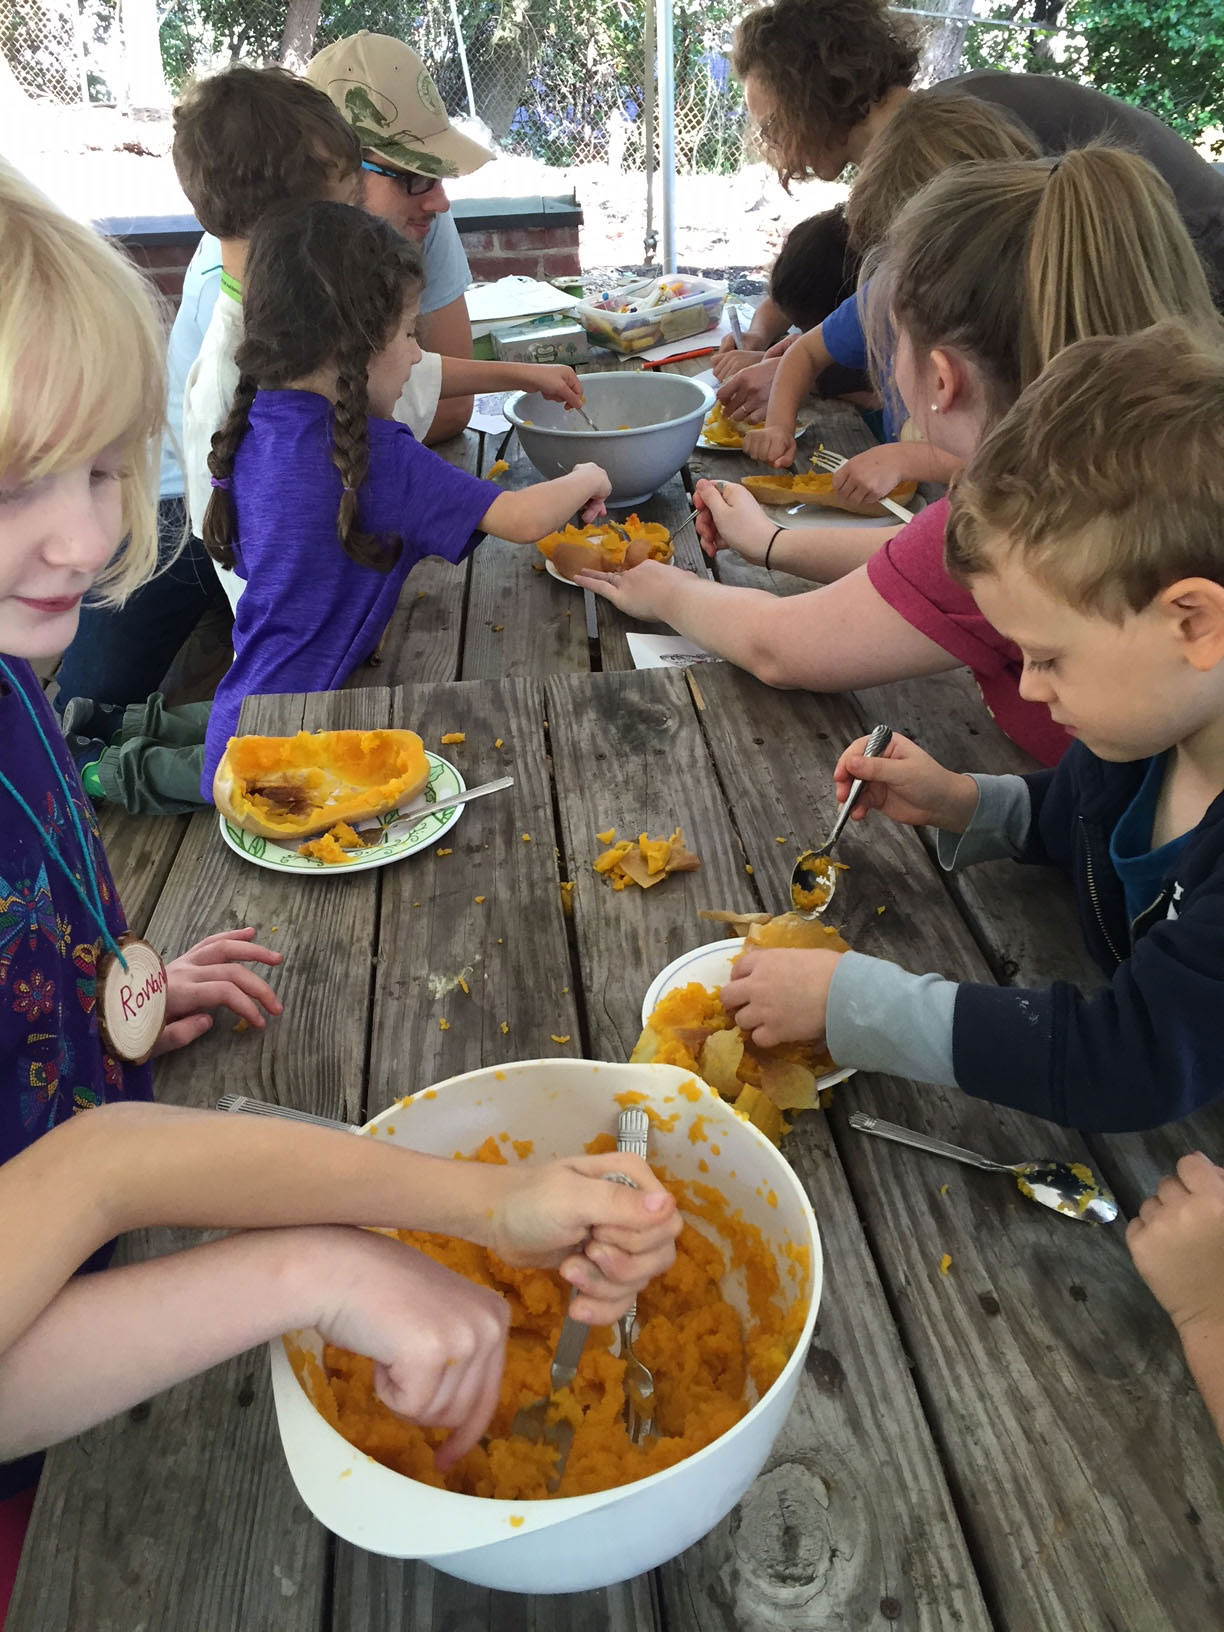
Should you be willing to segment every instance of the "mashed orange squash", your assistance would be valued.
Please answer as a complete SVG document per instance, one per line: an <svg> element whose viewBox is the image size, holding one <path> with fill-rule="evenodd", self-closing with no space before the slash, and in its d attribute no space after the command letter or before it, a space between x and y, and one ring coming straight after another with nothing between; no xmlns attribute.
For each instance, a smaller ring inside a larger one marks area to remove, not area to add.
<svg viewBox="0 0 1224 1632"><path fill-rule="evenodd" d="M653 1372L656 1385L654 1435L639 1447L630 1444L623 1419L625 1363L611 1352L613 1329L594 1328L572 1387L557 1397L557 1414L573 1422L574 1437L558 1497L577 1496L616 1487L661 1471L693 1454L733 1427L778 1378L803 1330L807 1307L806 1289L796 1298L793 1285L810 1283L810 1253L789 1243L783 1258L792 1287L783 1289L777 1260L758 1229L730 1209L720 1190L676 1179L656 1168L687 1217L673 1265L640 1293L634 1351ZM295 1371L316 1408L348 1442L389 1469L430 1485L473 1496L516 1501L547 1498L554 1449L510 1435L516 1410L548 1393L548 1370L571 1291L553 1271L513 1268L488 1250L459 1240L417 1232L398 1232L401 1240L508 1300L512 1324L499 1403L484 1440L442 1478L433 1458L447 1433L407 1423L384 1406L373 1390L373 1361L327 1344L321 1362L294 1344L286 1344ZM747 1322L723 1296L720 1283L728 1269L741 1270L749 1310ZM491 1138L472 1154L474 1159L504 1164L506 1157ZM614 1147L615 1141L603 1135L588 1147L593 1153ZM694 1227L693 1219L709 1225L711 1237Z"/></svg>

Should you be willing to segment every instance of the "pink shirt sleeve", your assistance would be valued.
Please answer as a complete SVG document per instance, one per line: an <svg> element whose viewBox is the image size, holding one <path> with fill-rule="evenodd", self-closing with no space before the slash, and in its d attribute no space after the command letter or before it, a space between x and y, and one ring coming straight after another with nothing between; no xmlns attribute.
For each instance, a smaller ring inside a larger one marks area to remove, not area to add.
<svg viewBox="0 0 1224 1632"><path fill-rule="evenodd" d="M1045 705L1028 702L1020 696L1019 685L1023 664L1020 651L988 622L967 590L948 576L943 564L944 534L949 505L946 497L928 506L867 561L868 578L881 598L914 627L971 669L987 707L1003 732L1044 765L1055 765L1070 742L1064 730L1053 722Z"/></svg>

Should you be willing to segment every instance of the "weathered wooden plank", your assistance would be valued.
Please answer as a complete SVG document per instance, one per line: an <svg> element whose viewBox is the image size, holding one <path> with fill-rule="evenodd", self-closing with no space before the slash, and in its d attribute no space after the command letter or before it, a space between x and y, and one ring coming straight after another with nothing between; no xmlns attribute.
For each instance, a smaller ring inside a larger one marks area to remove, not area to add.
<svg viewBox="0 0 1224 1632"><path fill-rule="evenodd" d="M371 1112L431 1082L501 1060L582 1054L581 1033L560 894L541 684L522 680L413 688L397 697L392 705L434 748L443 732L464 731L466 743L436 749L456 762L471 785L510 773L515 787L473 804L436 848L384 872L371 1051Z"/></svg>
<svg viewBox="0 0 1224 1632"><path fill-rule="evenodd" d="M989 1632L991 1624L943 1471L825 1117L817 1112L800 1118L785 1148L816 1210L826 1262L818 1327L795 1405L765 1468L738 1506L710 1535L659 1573L667 1632L822 1632L826 1629L894 1625L934 1631Z"/></svg>
<svg viewBox="0 0 1224 1632"><path fill-rule="evenodd" d="M1075 1134L950 1091L864 1075L839 1089L833 1115L837 1141L945 1458L996 1623L1010 1632L1064 1632L1068 1626L1153 1627L1216 1624L1224 1615L1224 1600L1212 1563L1224 1538L1224 1456L1185 1374L1175 1339L1132 1271L1120 1229L1082 1228L1028 1203L1008 1183L858 1134L843 1126L845 1110L856 1105L1005 1160L1048 1154L1083 1159L1084 1147ZM769 691L730 667L702 671L703 721L745 849L764 877L782 870L762 807L784 814L776 832L798 830L815 803L821 829L833 808L829 758L816 787L821 749L813 746L834 701ZM937 969L955 978L989 979L983 961L948 900L916 835L879 822L848 831L841 848L849 867L833 910L856 940L856 913L873 902L886 905L874 944L859 943L916 970ZM1187 1517L1186 1486L1202 1497L1194 1519ZM1023 1469L1017 1480L999 1479L1000 1467ZM950 1274L938 1272L942 1254L952 1257Z"/></svg>
<svg viewBox="0 0 1224 1632"><path fill-rule="evenodd" d="M331 1632L459 1632L655 1632L660 1625L649 1576L596 1592L542 1596L529 1596L489 1591L406 1561L383 1560L340 1542L337 1547Z"/></svg>
<svg viewBox="0 0 1224 1632"><path fill-rule="evenodd" d="M673 536L675 564L687 570L701 571L702 556L693 526L685 525L693 505L679 473L667 481L660 490L635 510L642 520L664 524ZM610 603L600 599L597 603L601 667L606 670L634 668L627 641L629 632L658 633L661 626L628 618Z"/></svg>
<svg viewBox="0 0 1224 1632"><path fill-rule="evenodd" d="M796 1415L761 1479L727 1523L660 1575L668 1628L807 1627L817 1608L824 1624L865 1624L867 1613L876 1618L887 1581L908 1615L925 1605L914 1625L937 1627L940 1604L954 1604L967 1626L986 1626L972 1570L891 1322L885 1316L864 1342L837 1297L840 1287L854 1287L853 1303L882 1313L884 1302L827 1129L819 1124L805 1176L829 1238L830 1284L819 1338ZM606 675L581 688L559 681L549 683L550 715L562 825L572 853L601 819L627 832L668 830L679 820L704 860L700 874L669 880L651 892L615 894L598 881L578 898L576 916L584 989L600 995L591 1026L607 1048L623 1050L639 1030L641 993L656 970L679 951L717 936L692 913L697 904L747 906L755 893L775 882L763 863L750 875L680 676L653 670L633 676ZM917 1501L891 1479L898 1455L892 1440L905 1440L903 1455ZM925 1549L911 1584L904 1577L907 1557L920 1538ZM873 1400L890 1400L886 1415L874 1420L869 1411ZM833 1569L830 1550L848 1562ZM689 883L686 901L674 887Z"/></svg>
<svg viewBox="0 0 1224 1632"><path fill-rule="evenodd" d="M188 828L189 817L138 817L104 801L98 809L98 823L110 868L129 923L134 932L143 934Z"/></svg>
<svg viewBox="0 0 1224 1632"><path fill-rule="evenodd" d="M395 610L379 647L379 662L362 664L347 681L347 689L376 688L457 678L460 671L461 642L470 568L468 560L457 565L438 558L427 558L413 567L404 584ZM450 465L475 474L477 454L477 438L466 432L435 449Z"/></svg>
<svg viewBox="0 0 1224 1632"><path fill-rule="evenodd" d="M477 550L471 561L471 583L461 671L463 679L485 679L566 672L589 672L590 660L581 593L570 585L556 581L543 570L543 559L532 544L516 544L491 536ZM505 490L519 490L542 480L514 437L505 455L511 468L498 480Z"/></svg>
<svg viewBox="0 0 1224 1632"><path fill-rule="evenodd" d="M697 725L683 675L672 670L608 673L582 679L560 676L547 681L548 715L564 854L575 882L574 917L583 986L587 994L592 1058L627 1059L640 1033L640 1002L655 973L684 949L716 936L704 934L696 910L712 904L755 910L756 895ZM674 875L648 891L631 888L616 893L590 867L603 846L594 835L610 827L621 837L668 834L678 825L703 862L699 871Z"/></svg>

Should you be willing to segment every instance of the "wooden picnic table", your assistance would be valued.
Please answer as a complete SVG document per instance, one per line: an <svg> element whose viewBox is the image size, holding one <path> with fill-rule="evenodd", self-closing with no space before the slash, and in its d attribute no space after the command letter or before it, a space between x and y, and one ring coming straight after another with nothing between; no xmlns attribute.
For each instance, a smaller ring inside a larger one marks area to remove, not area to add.
<svg viewBox="0 0 1224 1632"><path fill-rule="evenodd" d="M1131 1211L1185 1150L1224 1151L1219 1110L1147 1135L1088 1138L951 1091L862 1073L838 1088L832 1110L801 1115L785 1146L819 1217L826 1262L819 1322L794 1411L764 1470L736 1510L704 1540L648 1577L580 1596L520 1598L466 1585L423 1565L366 1554L328 1535L299 1501L280 1452L262 1350L236 1359L50 1452L8 1624L10 1632L687 1632L891 1628L976 1632L1198 1632L1224 1625L1224 1457L1168 1322L1131 1268L1122 1229L1077 1225L1029 1203L1007 1181L854 1133L846 1116L859 1107L1009 1161L1042 1154L1091 1163ZM713 937L698 908L783 909L793 855L826 831L835 810L830 771L842 745L883 717L954 765L1000 771L1028 765L995 729L963 672L840 698L771 690L730 665L634 672L621 616L600 602L597 641L587 640L582 594L536 571L531 551L490 539L459 569L430 561L411 574L380 666L341 694L248 699L244 729L410 725L434 748L445 731L467 734L450 753L470 784L510 771L514 790L469 808L441 854L354 876L290 881L242 861L221 844L215 813L154 822L104 812L104 829L130 919L171 956L208 931L249 922L286 955L276 979L285 1013L265 1031L236 1035L224 1020L198 1044L159 1063L160 1096L205 1107L229 1089L355 1122L421 1086L485 1064L561 1054L623 1061L638 1036L642 993L664 963ZM856 948L964 979L1025 983L1096 978L1080 951L1068 895L1056 875L995 864L948 881L918 833L878 821L847 832L835 917ZM651 891L612 892L591 871L598 830L669 832L679 823L703 864ZM641 512L676 525L691 506L677 478ZM158 1230L121 1243L121 1259L165 1252L190 1237ZM818 435L850 452L860 422L830 405ZM721 562L734 582L768 582L757 569ZM677 540L680 561L695 564L692 530ZM572 919L562 912L561 880L575 882ZM712 455L701 469L733 474L735 460ZM473 463L472 437L447 453ZM530 477L520 453L509 480Z"/></svg>

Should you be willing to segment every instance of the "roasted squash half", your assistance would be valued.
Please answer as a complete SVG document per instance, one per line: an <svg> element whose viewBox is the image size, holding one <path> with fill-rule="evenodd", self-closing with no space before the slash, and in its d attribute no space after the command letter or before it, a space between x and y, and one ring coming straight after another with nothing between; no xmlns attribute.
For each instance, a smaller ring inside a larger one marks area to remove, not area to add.
<svg viewBox="0 0 1224 1632"><path fill-rule="evenodd" d="M663 524L642 522L636 514L631 514L622 525L606 520L580 528L570 525L539 540L537 547L562 577L572 580L583 570L611 572L626 570L648 559L667 562L673 557L669 531Z"/></svg>
<svg viewBox="0 0 1224 1632"><path fill-rule="evenodd" d="M416 798L428 782L430 766L421 738L409 730L301 732L292 737L246 736L231 738L214 776L213 795L216 806L235 827L266 838L295 841L328 830L340 822L352 823L381 815Z"/></svg>
<svg viewBox="0 0 1224 1632"><path fill-rule="evenodd" d="M807 472L799 475L787 474L752 476L743 478L742 484L763 505L788 505L801 504L836 509L863 516L880 517L890 514L878 503L858 506L842 499L832 487L832 475L822 472ZM902 505L914 496L917 484L913 482L900 483L887 497Z"/></svg>

